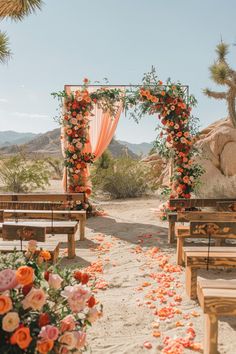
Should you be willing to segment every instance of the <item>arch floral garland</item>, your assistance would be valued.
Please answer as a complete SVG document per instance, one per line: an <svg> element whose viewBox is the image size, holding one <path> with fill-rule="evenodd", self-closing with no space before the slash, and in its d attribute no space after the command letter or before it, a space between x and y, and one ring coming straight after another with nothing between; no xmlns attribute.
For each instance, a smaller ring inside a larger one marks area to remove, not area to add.
<svg viewBox="0 0 236 354"><path fill-rule="evenodd" d="M84 152L84 148L89 138L89 120L92 119L92 112L96 103L104 111L109 111L113 116L116 112L115 106L116 102L122 100L125 110L133 109L132 114L136 120L147 114L152 115L157 115L161 123L163 128L160 134L160 138L162 142L161 150L164 151L168 150L172 152L172 156L174 163L174 170L171 183L171 191L170 198L190 198L196 184L198 177L202 174L202 170L194 161L194 156L196 152L193 146L195 139L195 132L192 131L192 126L191 122L193 118L191 114L192 107L197 103L193 96L188 96L180 83L175 84L168 80L165 86L157 77L154 70L149 73L145 74L141 86L128 89L124 97L123 92L119 89L105 88L100 88L96 91L90 93L87 86L89 83L88 79L84 79L84 85L81 89L69 94L64 91L52 95L64 98L64 111L61 123L64 127L66 143L65 154L65 165L68 171L68 184L69 192L85 192L88 197L91 193L91 190L86 173L87 164L92 164L94 160L95 155Z"/></svg>

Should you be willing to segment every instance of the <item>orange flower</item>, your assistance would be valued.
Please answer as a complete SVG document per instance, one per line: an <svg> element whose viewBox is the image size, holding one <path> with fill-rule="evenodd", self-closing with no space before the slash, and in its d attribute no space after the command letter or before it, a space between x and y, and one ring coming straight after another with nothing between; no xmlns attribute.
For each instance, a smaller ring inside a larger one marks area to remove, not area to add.
<svg viewBox="0 0 236 354"><path fill-rule="evenodd" d="M51 255L49 251L45 250L41 250L39 256L40 257L41 257L46 261L50 260L51 259Z"/></svg>
<svg viewBox="0 0 236 354"><path fill-rule="evenodd" d="M27 349L32 340L32 337L30 336L30 332L29 328L23 327L21 327L17 329L11 337L10 339L10 343L14 345L17 344L22 350Z"/></svg>
<svg viewBox="0 0 236 354"><path fill-rule="evenodd" d="M12 302L10 297L6 295L0 295L0 315L2 315L8 312L12 309Z"/></svg>
<svg viewBox="0 0 236 354"><path fill-rule="evenodd" d="M161 95L164 96L165 96L165 91L161 91Z"/></svg>
<svg viewBox="0 0 236 354"><path fill-rule="evenodd" d="M19 284L22 285L27 285L33 283L34 277L34 271L32 267L26 266L22 266L18 268L16 272L16 278Z"/></svg>
<svg viewBox="0 0 236 354"><path fill-rule="evenodd" d="M37 351L41 354L46 354L50 352L53 348L54 344L54 341L50 340L47 340L43 339L37 342L37 348L36 346Z"/></svg>

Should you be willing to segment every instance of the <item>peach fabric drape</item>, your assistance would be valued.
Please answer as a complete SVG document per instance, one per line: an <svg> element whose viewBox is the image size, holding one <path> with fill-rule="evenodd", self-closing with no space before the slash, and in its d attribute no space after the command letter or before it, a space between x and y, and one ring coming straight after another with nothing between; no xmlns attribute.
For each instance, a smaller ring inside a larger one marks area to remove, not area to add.
<svg viewBox="0 0 236 354"><path fill-rule="evenodd" d="M118 102L116 108L117 108L116 113L114 118L107 112L103 112L101 108L98 108L96 104L90 119L89 138L90 142L86 144L84 148L84 152L91 153L95 154L95 161L101 156L106 149L110 143L117 127L119 120L121 114L123 109L123 105L122 102ZM66 192L67 182L66 170L65 168L62 183L64 191ZM87 166L87 171L86 176L88 181L88 185L91 186L91 183L89 179L90 174L89 170L89 166ZM65 139L64 140L63 136L61 140L62 144L63 157L64 155L65 143ZM67 94L71 93L71 88L67 86L66 89ZM90 92L94 90L94 87L89 87ZM62 127L62 135L64 135L64 130ZM79 88L78 86L75 90Z"/></svg>

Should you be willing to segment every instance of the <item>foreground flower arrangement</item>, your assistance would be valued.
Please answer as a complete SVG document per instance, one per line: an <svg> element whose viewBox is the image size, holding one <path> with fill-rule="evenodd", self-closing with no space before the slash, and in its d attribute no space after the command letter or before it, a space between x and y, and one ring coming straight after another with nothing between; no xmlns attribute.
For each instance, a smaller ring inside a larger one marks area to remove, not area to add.
<svg viewBox="0 0 236 354"><path fill-rule="evenodd" d="M33 354L38 353L43 354L52 353L59 354L80 353L86 346L86 328L92 324L95 320L101 316L101 312L96 307L96 300L93 295L91 290L87 285L89 278L88 274L76 270L72 271L68 269L59 270L58 266L47 266L51 256L49 252L42 250L37 250L35 241L30 241L26 254L20 253L12 253L8 255L1 255L0 264L0 352L6 354L19 353L24 353Z"/></svg>

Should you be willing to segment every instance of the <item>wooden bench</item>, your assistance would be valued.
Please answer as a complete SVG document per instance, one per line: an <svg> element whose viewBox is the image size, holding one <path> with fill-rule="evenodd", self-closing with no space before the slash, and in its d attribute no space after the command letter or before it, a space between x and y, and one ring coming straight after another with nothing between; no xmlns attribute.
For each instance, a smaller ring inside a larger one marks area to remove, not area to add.
<svg viewBox="0 0 236 354"><path fill-rule="evenodd" d="M46 210L54 212L59 210L62 211L67 211L69 213L59 214L55 217L58 219L68 219L71 214L69 212L73 210L74 205L77 203L84 203L86 200L84 193L66 193L60 194L32 193L27 194L0 194L0 209L14 210L25 210L30 211L35 209L39 211ZM85 236L86 211L80 211L74 210L78 212L76 215L76 219L80 224L80 240L84 240ZM51 219L50 212L44 214L46 219ZM75 217L74 215L72 219ZM36 215L39 216L40 214Z"/></svg>
<svg viewBox="0 0 236 354"><path fill-rule="evenodd" d="M210 234L210 238L214 239L216 245L220 245L227 239L236 239L236 213L232 212L201 212L181 212L177 213L177 221L186 221L190 222L190 226L185 226L181 225L176 227L177 247L177 263L182 266L183 258L183 247L186 239L195 239L208 238Z"/></svg>
<svg viewBox="0 0 236 354"><path fill-rule="evenodd" d="M198 278L197 287L197 293L198 299L205 316L204 344L204 354L217 354L218 330L218 316L236 316L236 280L210 280L206 279Z"/></svg>
<svg viewBox="0 0 236 354"><path fill-rule="evenodd" d="M207 264L209 260L209 268L213 269L221 267L230 268L236 268L236 247L223 247L217 248L219 247L212 248L208 256L208 252L207 247L190 247L188 248L184 248L184 256L186 268L186 291L188 295L191 299L196 299L197 295L197 270L207 268Z"/></svg>
<svg viewBox="0 0 236 354"><path fill-rule="evenodd" d="M215 208L213 209L218 210L218 204L222 202L225 203L229 203L236 202L236 198L232 199L220 198L216 198L204 199L198 198L195 198L191 199L170 199L169 202L171 208L175 208L177 211L168 213L168 220L169 224L168 235L168 243L173 243L175 239L175 226L176 222L180 222L177 220L177 212L183 210L184 209L189 209L198 208L202 209L208 207Z"/></svg>
<svg viewBox="0 0 236 354"><path fill-rule="evenodd" d="M14 218L15 220L22 219L44 219L51 220L52 224L55 220L64 220L75 221L79 222L80 234L80 240L84 240L85 236L86 213L85 211L77 211L71 210L73 211L51 210L11 210L5 209L2 214L2 220L10 219ZM0 214L0 222L4 222L2 221L1 220L1 212Z"/></svg>
<svg viewBox="0 0 236 354"><path fill-rule="evenodd" d="M76 254L75 251L75 236L78 226L77 222L71 221L58 221L53 223L53 225L49 222L36 222L38 221L27 222L22 221L20 222L14 222L0 223L0 233L2 233L3 227L3 225L12 225L26 227L44 227L46 231L45 230L46 234L67 234L68 240L68 258L74 258Z"/></svg>
<svg viewBox="0 0 236 354"><path fill-rule="evenodd" d="M27 226L7 224L3 224L2 229L2 233L3 241L0 245L0 252L4 253L8 253L14 251L14 250L18 251L22 251L27 248L28 242L30 240L36 240L38 248L45 249L50 252L52 261L54 264L57 260L59 255L59 250L60 242L46 242L45 238L46 232L45 227L39 226Z"/></svg>

